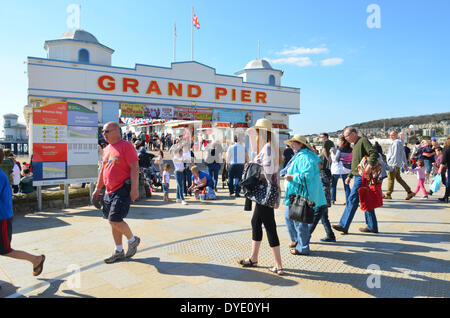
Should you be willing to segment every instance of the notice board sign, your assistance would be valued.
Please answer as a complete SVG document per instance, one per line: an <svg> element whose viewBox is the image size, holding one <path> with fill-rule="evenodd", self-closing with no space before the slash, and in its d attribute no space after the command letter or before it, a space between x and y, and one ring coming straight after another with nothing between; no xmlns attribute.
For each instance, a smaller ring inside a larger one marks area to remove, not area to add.
<svg viewBox="0 0 450 318"><path fill-rule="evenodd" d="M94 182L98 180L98 152L97 148L98 142L97 130L98 124L98 113L78 104L65 102L57 102L33 108L32 126L30 130L30 139L32 143L34 186Z"/></svg>

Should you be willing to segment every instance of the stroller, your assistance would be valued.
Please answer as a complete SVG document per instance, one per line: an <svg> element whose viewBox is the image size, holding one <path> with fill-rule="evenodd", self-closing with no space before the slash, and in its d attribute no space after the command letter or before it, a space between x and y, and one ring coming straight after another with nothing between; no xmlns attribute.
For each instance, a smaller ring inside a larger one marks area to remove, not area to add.
<svg viewBox="0 0 450 318"><path fill-rule="evenodd" d="M151 197L152 190L149 188L155 189L162 188L161 175L160 171L157 169L152 161L155 156L152 154L145 151L141 151L138 155L140 172L140 176L145 182L147 184L146 189L146 193L147 197Z"/></svg>

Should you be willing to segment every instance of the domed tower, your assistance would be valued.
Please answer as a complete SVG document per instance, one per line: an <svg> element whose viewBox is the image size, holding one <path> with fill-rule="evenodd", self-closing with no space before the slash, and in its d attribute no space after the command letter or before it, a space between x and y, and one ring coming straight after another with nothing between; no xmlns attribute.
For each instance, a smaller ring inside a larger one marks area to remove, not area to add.
<svg viewBox="0 0 450 318"><path fill-rule="evenodd" d="M75 30L70 30L65 32L60 39L46 41L44 47L47 52L48 59L61 60L88 64L111 65L111 57L114 52L112 49L100 43L95 36L88 32L80 29Z"/></svg>
<svg viewBox="0 0 450 318"><path fill-rule="evenodd" d="M244 82L263 84L274 86L280 86L281 82L281 78L284 72L280 70L273 69L270 64L267 60L258 58L249 62L244 69L234 74L238 76L242 77Z"/></svg>

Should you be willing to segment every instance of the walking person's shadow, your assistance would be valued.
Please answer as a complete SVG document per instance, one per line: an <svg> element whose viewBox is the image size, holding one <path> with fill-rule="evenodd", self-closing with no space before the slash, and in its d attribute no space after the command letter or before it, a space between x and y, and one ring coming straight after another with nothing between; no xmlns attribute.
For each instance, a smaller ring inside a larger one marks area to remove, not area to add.
<svg viewBox="0 0 450 318"><path fill-rule="evenodd" d="M272 274L266 269L267 273L257 270L245 269L238 267L205 263L168 262L161 261L159 257L148 257L150 258L138 259L132 259L132 261L154 266L160 274L182 276L204 276L216 279L232 280L246 282L261 282L276 286L293 286L298 284L296 281Z"/></svg>

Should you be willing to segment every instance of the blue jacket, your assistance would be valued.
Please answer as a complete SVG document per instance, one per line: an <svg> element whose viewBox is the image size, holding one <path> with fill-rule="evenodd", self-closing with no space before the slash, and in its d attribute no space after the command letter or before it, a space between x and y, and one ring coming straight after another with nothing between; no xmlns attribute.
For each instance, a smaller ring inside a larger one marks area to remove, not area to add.
<svg viewBox="0 0 450 318"><path fill-rule="evenodd" d="M307 149L301 149L296 155L296 157L288 169L287 174L294 176L292 181L289 181L287 185L284 203L287 207L289 204L289 196L292 194L300 194L306 198L307 196L311 201L315 202L315 209L327 204L327 202L320 177L320 172L318 164L321 162L320 158L314 153Z"/></svg>
<svg viewBox="0 0 450 318"><path fill-rule="evenodd" d="M5 173L1 170L0 171L0 220L9 219L13 217L12 200L12 193L10 184L8 178Z"/></svg>

